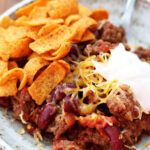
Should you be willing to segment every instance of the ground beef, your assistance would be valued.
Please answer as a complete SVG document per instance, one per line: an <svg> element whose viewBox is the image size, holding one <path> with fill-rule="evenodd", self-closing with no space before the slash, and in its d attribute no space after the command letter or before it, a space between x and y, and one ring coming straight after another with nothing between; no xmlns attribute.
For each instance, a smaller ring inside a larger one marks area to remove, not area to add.
<svg viewBox="0 0 150 150"><path fill-rule="evenodd" d="M8 97L1 97L0 100L0 107L2 107L6 109L11 109L12 107L12 103L10 98Z"/></svg>
<svg viewBox="0 0 150 150"><path fill-rule="evenodd" d="M100 148L104 148L103 149L108 146L109 147L110 147L109 142L110 141L108 136L107 136L103 130L99 131L99 132L95 129L86 128L86 129L81 130L78 136L77 140L79 144L83 146L83 148L87 150L87 146L88 144L93 145L95 145Z"/></svg>
<svg viewBox="0 0 150 150"><path fill-rule="evenodd" d="M108 42L113 43L117 43L124 42L125 40L125 31L122 27L118 27L114 25L109 22L106 22L99 30L99 39L101 39Z"/></svg>
<svg viewBox="0 0 150 150"><path fill-rule="evenodd" d="M87 45L86 49L84 50L84 54L88 56L93 55L97 55L101 53L102 52L108 52L112 49L115 48L116 44L113 44L109 42L101 40L96 41L94 44L91 44Z"/></svg>
<svg viewBox="0 0 150 150"><path fill-rule="evenodd" d="M52 149L55 150L82 150L82 149L75 141L63 140L54 140L52 144Z"/></svg>
<svg viewBox="0 0 150 150"><path fill-rule="evenodd" d="M147 134L150 133L150 125L149 127L150 121L150 115L146 115L144 114L142 118L140 119L142 120L138 119L131 122L129 121L124 122L126 121L121 121L120 123L120 127L122 130L122 139L124 143L128 145L131 144L129 145L134 145L140 138L143 133L146 132Z"/></svg>
<svg viewBox="0 0 150 150"><path fill-rule="evenodd" d="M61 136L63 134L70 128L66 123L62 114L58 115L57 115L54 121L51 123L50 124L47 129L47 132L52 133L54 134L55 138L55 139L59 139Z"/></svg>
<svg viewBox="0 0 150 150"><path fill-rule="evenodd" d="M70 131L65 134L65 140L64 138L58 139L53 141L53 146L54 150L67 150L64 148L67 148L69 150L100 150L98 149L104 150L102 149L107 150L105 149L109 150L110 149L109 140L110 140L108 136L104 133L104 131L100 133L95 129L85 128L79 127L81 128L76 127L78 128L73 127L75 128L70 129ZM72 138L69 138L69 136L72 136Z"/></svg>
<svg viewBox="0 0 150 150"><path fill-rule="evenodd" d="M115 91L117 92L113 94L108 98L107 103L107 105L111 113L119 119L124 119L130 121L134 121L132 120L136 119L141 116L141 109L139 105L136 100L134 100L132 92L130 91L128 86L124 85L119 89L121 90Z"/></svg>
<svg viewBox="0 0 150 150"><path fill-rule="evenodd" d="M135 52L138 56L139 58L150 63L150 49L145 49L141 47L139 47Z"/></svg>
<svg viewBox="0 0 150 150"><path fill-rule="evenodd" d="M23 115L24 120L29 121L30 119L30 115L32 111L33 113L35 106L36 108L36 105L29 94L27 88L22 89L24 90L19 91L15 97L12 97L13 111L13 115L15 119L19 119L20 121L20 116L19 116L21 113L22 111Z"/></svg>

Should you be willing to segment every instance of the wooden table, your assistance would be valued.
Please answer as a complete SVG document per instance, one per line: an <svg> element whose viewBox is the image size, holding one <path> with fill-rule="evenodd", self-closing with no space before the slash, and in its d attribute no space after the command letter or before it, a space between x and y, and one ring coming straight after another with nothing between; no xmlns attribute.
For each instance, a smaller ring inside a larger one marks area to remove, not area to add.
<svg viewBox="0 0 150 150"><path fill-rule="evenodd" d="M0 0L0 14L6 10L14 4L20 1L21 0Z"/></svg>

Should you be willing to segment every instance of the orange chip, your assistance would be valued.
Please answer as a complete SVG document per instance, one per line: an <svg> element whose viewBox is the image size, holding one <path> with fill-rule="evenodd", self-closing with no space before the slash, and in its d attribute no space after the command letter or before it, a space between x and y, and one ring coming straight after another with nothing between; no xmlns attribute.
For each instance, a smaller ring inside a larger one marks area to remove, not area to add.
<svg viewBox="0 0 150 150"><path fill-rule="evenodd" d="M9 43L9 50L8 48L10 55L10 57L15 58L19 58L27 56L31 54L31 49L30 51L29 44L33 41L29 38L23 38L21 39L20 39L16 41Z"/></svg>
<svg viewBox="0 0 150 150"><path fill-rule="evenodd" d="M9 50L8 42L4 41L6 40L0 39L0 58L5 61L7 61L9 58L10 57Z"/></svg>
<svg viewBox="0 0 150 150"><path fill-rule="evenodd" d="M108 11L102 8L98 9L97 9L91 12L93 13L90 14L90 18L91 17L97 21L103 20L104 19L108 19L109 15Z"/></svg>
<svg viewBox="0 0 150 150"><path fill-rule="evenodd" d="M45 6L48 1L49 0L38 0L26 6L21 8L16 11L16 15L17 17L24 16L28 16L32 9L36 6Z"/></svg>
<svg viewBox="0 0 150 150"><path fill-rule="evenodd" d="M86 30L91 29L89 30L94 30L96 29L98 24L97 23L95 20L89 17L84 17L82 18L78 21L74 23L71 27L71 29L73 33L72 41L78 42L79 41L80 43L80 39L81 40L83 36L86 31Z"/></svg>
<svg viewBox="0 0 150 150"><path fill-rule="evenodd" d="M2 97L15 96L17 93L17 80L15 79L11 79L13 80L9 80L5 83L6 84L0 85L0 97Z"/></svg>
<svg viewBox="0 0 150 150"><path fill-rule="evenodd" d="M87 16L89 16L91 14L92 10L80 4L79 5L79 14L84 17Z"/></svg>
<svg viewBox="0 0 150 150"><path fill-rule="evenodd" d="M0 27L6 28L10 26L11 25L13 25L14 21L14 20L7 16L3 18L0 22Z"/></svg>
<svg viewBox="0 0 150 150"><path fill-rule="evenodd" d="M33 8L29 15L29 18L32 19L46 18L47 16L47 8L45 7L37 7L37 6Z"/></svg>
<svg viewBox="0 0 150 150"><path fill-rule="evenodd" d="M57 29L53 31L47 35L44 36L38 39L34 42L30 44L30 48L35 52L39 54L42 54L52 50L53 52L53 50L57 50L61 45L64 42L69 40L71 36L71 32L69 28L67 26L63 25L64 26L61 26Z"/></svg>
<svg viewBox="0 0 150 150"><path fill-rule="evenodd" d="M20 68L16 68L12 69L3 74L0 78L0 86L3 86L5 83L6 85L9 80L18 79L20 80L20 84L18 89L21 90L25 85L27 81L27 76L24 70Z"/></svg>
<svg viewBox="0 0 150 150"><path fill-rule="evenodd" d="M5 39L8 43L9 42L15 41L21 39L21 38L25 38L27 34L27 28L25 27L21 27L11 26L6 30Z"/></svg>
<svg viewBox="0 0 150 150"><path fill-rule="evenodd" d="M6 72L8 71L8 62L6 61L0 60L0 76L1 76Z"/></svg>
<svg viewBox="0 0 150 150"><path fill-rule="evenodd" d="M28 58L28 60L33 59L31 58L39 57L39 55L37 53L33 52Z"/></svg>
<svg viewBox="0 0 150 150"><path fill-rule="evenodd" d="M29 84L31 84L33 81L33 79L36 73L43 67L49 64L50 63L40 57L38 56L39 57L34 57L30 59L29 60L26 64L24 68L25 72L26 70L27 75L27 79Z"/></svg>
<svg viewBox="0 0 150 150"><path fill-rule="evenodd" d="M84 34L81 40L81 42L89 41L94 40L95 40L95 36L91 31L87 30Z"/></svg>
<svg viewBox="0 0 150 150"><path fill-rule="evenodd" d="M6 30L4 28L0 27L0 40L4 40L5 38Z"/></svg>
<svg viewBox="0 0 150 150"><path fill-rule="evenodd" d="M65 21L65 25L69 26L80 19L82 17L80 15L76 14L75 15L71 15L67 17Z"/></svg>
<svg viewBox="0 0 150 150"><path fill-rule="evenodd" d="M28 20L22 21L22 23L20 24L27 26L39 26L43 25L53 22L60 24L58 23L62 23L65 22L61 19L54 19L56 20L49 18L37 18L39 19L32 20Z"/></svg>
<svg viewBox="0 0 150 150"><path fill-rule="evenodd" d="M50 22L52 23L47 24L41 28L38 34L39 36L43 36L49 33L60 26L60 24L54 22Z"/></svg>
<svg viewBox="0 0 150 150"><path fill-rule="evenodd" d="M41 27L42 26L35 26L31 27L27 27L27 34L26 32L27 36L28 37L34 40L38 39L38 32L40 31Z"/></svg>
<svg viewBox="0 0 150 150"><path fill-rule="evenodd" d="M69 42L66 42L62 43L62 44L58 50L50 54L48 53L44 53L46 54L41 55L44 59L52 61L53 60L57 60L65 57L69 52L71 48L71 43Z"/></svg>
<svg viewBox="0 0 150 150"><path fill-rule="evenodd" d="M28 89L29 92L35 102L39 105L41 105L52 91L65 77L67 73L66 69L63 67L61 63L58 63L57 61L52 63L37 77L37 78Z"/></svg>
<svg viewBox="0 0 150 150"><path fill-rule="evenodd" d="M14 25L17 26L24 26L24 22L27 21L29 21L29 18L26 16L22 16L20 17L14 21Z"/></svg>
<svg viewBox="0 0 150 150"><path fill-rule="evenodd" d="M48 2L47 5L49 16L52 18L65 18L70 15L75 14L79 13L78 12L78 5L77 0L68 0L70 1L66 0L52 0Z"/></svg>
<svg viewBox="0 0 150 150"><path fill-rule="evenodd" d="M68 63L63 60L59 60L56 62L60 63L66 70L68 74L70 71L70 65Z"/></svg>
<svg viewBox="0 0 150 150"><path fill-rule="evenodd" d="M18 67L17 63L14 61L9 61L8 64L8 70L10 70Z"/></svg>

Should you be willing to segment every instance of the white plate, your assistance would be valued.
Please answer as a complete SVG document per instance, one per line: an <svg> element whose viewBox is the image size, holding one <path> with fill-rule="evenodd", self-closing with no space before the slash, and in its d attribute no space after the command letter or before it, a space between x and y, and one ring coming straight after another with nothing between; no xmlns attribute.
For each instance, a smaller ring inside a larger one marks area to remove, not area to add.
<svg viewBox="0 0 150 150"><path fill-rule="evenodd" d="M0 149L10 150L38 150L38 148L37 144L33 138L28 134L20 135L18 132L21 127L22 129L22 125L18 122L13 120L10 113L7 117L3 115L3 111L1 109L0 111L0 137L5 141L0 141ZM150 37L149 39L150 31L150 25L149 21L150 17L150 4L142 0L138 0L136 6L130 27L128 32L127 35L129 43L133 45L133 46L142 45L146 47L150 47ZM96 8L100 6L104 7L110 11L110 20L114 23L118 20L119 20L124 10L124 5L126 0L80 0L83 4L93 8ZM138 150L150 150L150 147L144 148L144 144L148 141L150 141L150 137L144 137L141 142L137 145L136 146ZM16 5L16 6L9 10L6 14L12 15L12 14L19 5L19 8L22 4ZM43 149L46 150L50 150L51 145L47 143L43 143ZM27 0L23 2L23 6L24 5L30 1L31 0Z"/></svg>

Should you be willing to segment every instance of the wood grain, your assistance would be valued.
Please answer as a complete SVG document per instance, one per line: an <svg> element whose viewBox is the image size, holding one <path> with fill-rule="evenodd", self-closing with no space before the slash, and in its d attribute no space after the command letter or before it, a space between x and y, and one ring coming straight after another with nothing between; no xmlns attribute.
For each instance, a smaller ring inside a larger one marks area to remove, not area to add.
<svg viewBox="0 0 150 150"><path fill-rule="evenodd" d="M0 15L2 13L10 7L20 1L21 0L0 0Z"/></svg>

